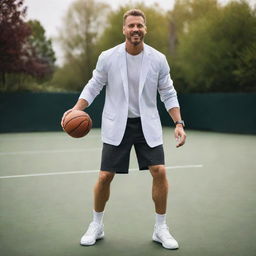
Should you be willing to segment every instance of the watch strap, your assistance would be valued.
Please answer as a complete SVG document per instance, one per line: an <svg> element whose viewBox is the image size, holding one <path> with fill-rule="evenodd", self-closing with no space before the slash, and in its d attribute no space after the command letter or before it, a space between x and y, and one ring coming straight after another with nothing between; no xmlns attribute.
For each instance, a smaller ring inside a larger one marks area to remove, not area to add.
<svg viewBox="0 0 256 256"><path fill-rule="evenodd" d="M185 126L185 124L183 120L179 120L181 121L176 121L175 123L175 127L177 124L181 124L184 128Z"/></svg>

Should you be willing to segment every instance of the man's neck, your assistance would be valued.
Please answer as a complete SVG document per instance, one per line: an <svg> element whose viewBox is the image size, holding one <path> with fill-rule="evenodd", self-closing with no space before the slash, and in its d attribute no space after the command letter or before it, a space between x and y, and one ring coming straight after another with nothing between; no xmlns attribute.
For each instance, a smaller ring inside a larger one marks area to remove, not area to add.
<svg viewBox="0 0 256 256"><path fill-rule="evenodd" d="M142 41L140 44L136 45L131 44L129 41L126 41L126 50L129 54L133 55L137 55L143 51L144 47L144 43Z"/></svg>

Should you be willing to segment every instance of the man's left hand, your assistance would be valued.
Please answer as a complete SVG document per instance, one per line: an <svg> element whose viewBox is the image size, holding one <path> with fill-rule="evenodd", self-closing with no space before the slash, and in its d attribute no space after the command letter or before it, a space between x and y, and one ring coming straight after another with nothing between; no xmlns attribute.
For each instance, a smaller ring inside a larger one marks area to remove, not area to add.
<svg viewBox="0 0 256 256"><path fill-rule="evenodd" d="M178 124L178 126L177 124L174 132L175 138L177 142L176 146L177 148L185 144L186 138L186 134L183 128L183 126Z"/></svg>

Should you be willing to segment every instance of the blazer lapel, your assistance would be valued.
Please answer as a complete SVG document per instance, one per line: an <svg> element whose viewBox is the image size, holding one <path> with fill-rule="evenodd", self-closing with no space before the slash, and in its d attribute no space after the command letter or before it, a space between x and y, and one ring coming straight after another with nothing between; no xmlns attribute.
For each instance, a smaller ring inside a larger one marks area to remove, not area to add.
<svg viewBox="0 0 256 256"><path fill-rule="evenodd" d="M125 48L125 44L123 44L120 46L119 55L119 63L120 71L122 79L122 81L126 98L127 102L128 100L128 83L127 70L126 53Z"/></svg>
<svg viewBox="0 0 256 256"><path fill-rule="evenodd" d="M142 61L140 77L139 86L139 97L141 96L145 82L150 66L150 56L149 58L150 53L149 49L148 49L146 44L144 44L144 52Z"/></svg>

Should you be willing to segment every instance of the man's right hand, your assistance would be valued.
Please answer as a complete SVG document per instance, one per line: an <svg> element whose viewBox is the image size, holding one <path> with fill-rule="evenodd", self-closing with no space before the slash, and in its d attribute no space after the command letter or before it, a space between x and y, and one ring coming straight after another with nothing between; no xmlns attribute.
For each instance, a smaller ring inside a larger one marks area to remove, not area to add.
<svg viewBox="0 0 256 256"><path fill-rule="evenodd" d="M87 101L84 99L79 99L73 108L66 111L63 115L61 121L61 125L64 130L63 125L64 127L64 120L65 118L71 111L76 110L82 110L82 111L89 105Z"/></svg>
<svg viewBox="0 0 256 256"><path fill-rule="evenodd" d="M64 127L64 120L67 115L74 110L72 109L70 109L65 112L64 113L61 120L61 125L63 129L64 129L63 125Z"/></svg>

